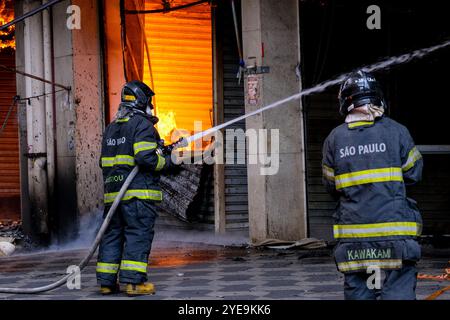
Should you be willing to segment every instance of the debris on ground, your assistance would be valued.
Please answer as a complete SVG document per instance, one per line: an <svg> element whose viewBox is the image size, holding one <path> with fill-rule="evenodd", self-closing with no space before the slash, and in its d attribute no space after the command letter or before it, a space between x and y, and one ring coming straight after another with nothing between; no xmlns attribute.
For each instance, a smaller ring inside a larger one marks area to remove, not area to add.
<svg viewBox="0 0 450 320"><path fill-rule="evenodd" d="M332 251L333 250L325 249L319 249L317 250L304 250L300 252L297 256L298 261L299 260L307 258L314 258L331 257L333 256Z"/></svg>
<svg viewBox="0 0 450 320"><path fill-rule="evenodd" d="M256 247L266 247L272 249L279 249L283 250L290 249L302 249L313 250L318 249L327 248L327 244L326 241L313 238L306 238L301 240L295 241L290 241L275 239L266 239L254 245Z"/></svg>
<svg viewBox="0 0 450 320"><path fill-rule="evenodd" d="M0 257L6 256L10 256L14 253L15 249L15 246L10 242L1 242L0 240Z"/></svg>
<svg viewBox="0 0 450 320"><path fill-rule="evenodd" d="M21 229L21 223L22 222L8 219L3 219L5 220L0 220L0 237L5 238L12 238L20 240L24 238L24 235Z"/></svg>
<svg viewBox="0 0 450 320"><path fill-rule="evenodd" d="M30 238L24 234L20 220L2 219L0 222L0 242L6 242L12 244L16 247L16 250L21 249L32 249L36 247L36 244L33 244Z"/></svg>
<svg viewBox="0 0 450 320"><path fill-rule="evenodd" d="M436 275L425 274L419 273L418 275L418 279L431 280L438 280L436 281L449 280L450 282L450 268L446 268L444 274ZM450 265L450 260L449 263Z"/></svg>

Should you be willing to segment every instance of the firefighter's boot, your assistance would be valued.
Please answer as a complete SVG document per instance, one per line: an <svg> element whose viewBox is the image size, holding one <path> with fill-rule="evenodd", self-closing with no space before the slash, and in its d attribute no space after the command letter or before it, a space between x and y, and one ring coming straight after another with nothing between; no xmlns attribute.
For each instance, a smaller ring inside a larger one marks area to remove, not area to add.
<svg viewBox="0 0 450 320"><path fill-rule="evenodd" d="M100 293L103 295L107 295L116 294L120 292L120 288L119 284L117 284L113 286L103 286L103 284L100 288Z"/></svg>
<svg viewBox="0 0 450 320"><path fill-rule="evenodd" d="M155 293L155 288L153 284L151 283L142 283L140 284L127 284L126 288L126 292L129 296L146 295L150 295Z"/></svg>

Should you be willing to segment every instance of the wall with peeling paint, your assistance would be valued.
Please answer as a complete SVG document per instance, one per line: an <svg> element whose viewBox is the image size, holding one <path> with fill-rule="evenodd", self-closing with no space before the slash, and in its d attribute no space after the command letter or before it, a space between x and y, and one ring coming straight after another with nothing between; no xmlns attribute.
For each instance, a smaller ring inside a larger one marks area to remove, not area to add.
<svg viewBox="0 0 450 320"><path fill-rule="evenodd" d="M103 204L103 182L99 162L102 134L104 123L103 89L102 78L102 67L99 26L98 1L82 0L75 0L71 3L79 6L81 10L81 29L72 31L73 57L73 76L74 86L73 90L76 116L75 141L76 159L76 185L78 210L81 215L96 212Z"/></svg>
<svg viewBox="0 0 450 320"><path fill-rule="evenodd" d="M72 87L70 92L57 90L55 95L56 145L56 172L54 180L54 188L48 188L47 203L50 209L49 230L53 242L63 242L73 239L77 234L80 215L95 214L102 205L103 187L99 160L104 118L101 51L99 36L99 26L98 1L90 0L67 0L53 6L52 11L54 54L54 82ZM28 187L27 159L22 156L21 164L22 215L25 231L31 235L40 209L29 205L33 196L28 190L34 190ZM33 103L29 106L24 106L19 109L21 153L25 153L27 149L26 115ZM81 29L70 30L67 26L68 16L67 11L70 5L78 5L81 10ZM16 34L17 46L16 64L19 69L23 68L25 62L23 53L24 35L22 27L19 23ZM25 98L25 78L21 76L16 78L18 94ZM18 0L15 5L17 13L23 13L22 8L29 0ZM47 165L41 170L48 171ZM31 61L36 64L43 61Z"/></svg>

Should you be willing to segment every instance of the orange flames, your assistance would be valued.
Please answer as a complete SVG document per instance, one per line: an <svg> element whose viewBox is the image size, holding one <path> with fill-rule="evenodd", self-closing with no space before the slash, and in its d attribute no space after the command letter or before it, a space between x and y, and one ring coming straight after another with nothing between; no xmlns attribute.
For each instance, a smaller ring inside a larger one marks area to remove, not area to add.
<svg viewBox="0 0 450 320"><path fill-rule="evenodd" d="M162 139L168 144L175 142L180 138L192 135L194 132L204 130L212 126L211 110L213 103L213 80L211 8L207 3L201 5L168 13L145 15L145 30L150 56L144 56L144 71L143 82L150 84L156 95L156 115L160 120L157 126ZM145 8L149 10L161 8L161 0L145 0ZM192 151L200 150L206 144L198 141L181 150ZM172 6L192 3L192 0L170 0Z"/></svg>
<svg viewBox="0 0 450 320"><path fill-rule="evenodd" d="M163 111L159 111L157 114L159 121L157 125L157 128L161 138L164 140L166 145L176 142L182 137L189 137L193 133L187 130L177 128L176 116L176 112L172 110L167 111L165 110ZM193 142L188 146L179 150L189 150L194 149L194 144Z"/></svg>
<svg viewBox="0 0 450 320"><path fill-rule="evenodd" d="M10 48L15 49L14 28L15 30L14 26L12 26L7 29L2 31L0 31L0 50L7 49L5 48ZM6 6L6 1L2 1L1 3L0 1L0 26L5 24L13 20L14 18L14 13L12 9L11 9Z"/></svg>
<svg viewBox="0 0 450 320"><path fill-rule="evenodd" d="M171 139L173 131L177 128L176 118L175 120L176 113L173 111L170 111L166 112L158 112L157 117L158 115L159 121L157 127L159 133L161 137L161 138L165 140L166 144L170 144L172 139Z"/></svg>

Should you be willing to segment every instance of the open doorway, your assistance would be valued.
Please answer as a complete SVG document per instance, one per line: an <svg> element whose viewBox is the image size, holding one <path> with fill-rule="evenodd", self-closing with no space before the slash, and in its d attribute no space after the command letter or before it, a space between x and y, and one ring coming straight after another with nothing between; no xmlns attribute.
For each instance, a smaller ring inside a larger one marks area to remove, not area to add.
<svg viewBox="0 0 450 320"><path fill-rule="evenodd" d="M141 12L163 9L161 1L153 0L125 0L118 2L104 1L105 41L106 54L105 58L106 68L107 124L113 120L120 103L121 88L127 81L140 80L146 83L156 94L153 100L155 115L160 119L156 126L166 145L176 141L182 136L190 136L196 131L208 129L213 125L213 70L211 6L207 2L180 10L146 13ZM191 227L214 229L214 213L207 204L211 201L211 194L207 192L212 186L212 166L201 165L189 168L176 176L176 181L169 181L170 177L161 176L161 186L165 195L161 208L159 223L180 228ZM199 152L209 144L205 142L200 144L192 144L184 150ZM191 1L170 1L170 7L175 8L192 2Z"/></svg>
<svg viewBox="0 0 450 320"><path fill-rule="evenodd" d="M148 50L144 50L144 82L151 84L156 94L155 101L156 114L159 118L158 130L164 140L170 141L173 130L180 129L192 134L197 121L197 129L205 130L213 125L213 90L211 10L210 4L206 4L167 13L145 14L145 34ZM146 10L155 10L161 8L161 1L153 0L147 0L145 6ZM188 3L188 1L175 1L170 4L175 7Z"/></svg>
<svg viewBox="0 0 450 320"><path fill-rule="evenodd" d="M183 9L162 13L132 14L136 11L160 10L162 6L159 0L126 0L121 2L121 7L115 3L105 1L106 64L109 103L107 109L108 119L113 119L120 102L120 89L126 81L141 80L151 87L156 94L154 98L155 112L160 119L157 128L166 143L171 143L171 133L177 129L185 135L190 135L194 130L194 126L197 122L196 130L204 130L211 127L213 122L213 80L211 6L206 3ZM192 2L185 0L170 1L170 6L175 8Z"/></svg>
<svg viewBox="0 0 450 320"><path fill-rule="evenodd" d="M117 2L103 1L105 29L106 103L107 124L113 119L120 102L120 91L126 80L140 79L153 88L156 94L154 101L156 115L160 118L158 129L166 144L176 140L179 135L191 135L194 130L205 130L216 124L236 117L245 113L243 81L238 81L236 75L239 69L239 59L230 2L219 2L212 6L208 1L181 9L161 12L164 8L161 0L123 0L120 7ZM226 231L241 231L248 232L247 165L224 165L220 178L222 182L217 192L225 195L221 213L226 225ZM198 190L191 210L196 219L189 226L214 231L217 212L215 204L219 200L214 194L217 173L213 171L213 166L204 165L201 170ZM172 214L161 214L159 221L171 226L183 228L187 225L170 217L187 218ZM168 1L171 9L196 2L189 0ZM238 129L245 129L245 120L229 128ZM209 142L204 142L199 145L191 145L189 149L205 148ZM189 193L191 182L176 182L178 186L185 184ZM184 203L185 199L174 198L174 202ZM194 172L187 179L194 179L198 173ZM170 189L167 193L169 200L172 195ZM179 133L172 136L175 130ZM156 10L160 12L147 12Z"/></svg>

